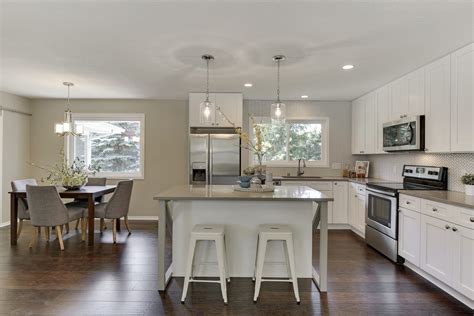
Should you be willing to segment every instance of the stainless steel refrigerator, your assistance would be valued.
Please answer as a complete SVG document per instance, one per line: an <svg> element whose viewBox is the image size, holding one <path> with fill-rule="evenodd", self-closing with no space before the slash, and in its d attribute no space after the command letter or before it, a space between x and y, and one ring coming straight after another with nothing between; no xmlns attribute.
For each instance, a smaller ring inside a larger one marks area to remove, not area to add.
<svg viewBox="0 0 474 316"><path fill-rule="evenodd" d="M208 184L218 185L223 184L235 184L240 174L241 164L241 155L240 138L232 128L190 128L190 155L189 174L190 184L199 184L203 185Z"/></svg>

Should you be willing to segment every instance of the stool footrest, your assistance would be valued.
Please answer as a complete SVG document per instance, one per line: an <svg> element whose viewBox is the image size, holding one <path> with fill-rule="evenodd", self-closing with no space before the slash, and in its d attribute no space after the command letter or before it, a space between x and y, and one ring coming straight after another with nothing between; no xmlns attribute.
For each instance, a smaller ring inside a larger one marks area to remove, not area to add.
<svg viewBox="0 0 474 316"><path fill-rule="evenodd" d="M293 282L293 279L263 279L262 277L261 282L291 282L289 283Z"/></svg>
<svg viewBox="0 0 474 316"><path fill-rule="evenodd" d="M189 282L192 283L190 282L197 283L216 283L220 284L220 280L204 280L194 279L190 279Z"/></svg>

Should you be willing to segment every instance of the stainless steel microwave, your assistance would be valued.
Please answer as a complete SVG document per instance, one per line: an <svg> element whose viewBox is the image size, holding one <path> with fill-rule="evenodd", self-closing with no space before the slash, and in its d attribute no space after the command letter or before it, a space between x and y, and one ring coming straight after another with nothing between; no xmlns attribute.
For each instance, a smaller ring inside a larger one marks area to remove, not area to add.
<svg viewBox="0 0 474 316"><path fill-rule="evenodd" d="M395 121L388 122L383 124L383 150L387 152L404 151L423 151L425 144L425 124L424 116L414 116L410 117L405 117Z"/></svg>

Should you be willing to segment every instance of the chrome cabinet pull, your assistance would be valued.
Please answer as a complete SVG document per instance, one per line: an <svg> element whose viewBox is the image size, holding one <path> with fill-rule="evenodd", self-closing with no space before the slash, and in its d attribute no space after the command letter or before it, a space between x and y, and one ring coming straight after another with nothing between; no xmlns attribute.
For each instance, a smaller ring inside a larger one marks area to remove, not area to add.
<svg viewBox="0 0 474 316"><path fill-rule="evenodd" d="M451 227L448 225L445 226L446 229L450 229Z"/></svg>
<svg viewBox="0 0 474 316"><path fill-rule="evenodd" d="M436 208L432 208L433 212L437 212L439 210Z"/></svg>
<svg viewBox="0 0 474 316"><path fill-rule="evenodd" d="M474 222L474 217L470 217L470 222Z"/></svg>
<svg viewBox="0 0 474 316"><path fill-rule="evenodd" d="M406 201L406 203L407 205L412 204L408 201Z"/></svg>
<svg viewBox="0 0 474 316"><path fill-rule="evenodd" d="M459 230L455 227L453 227L452 230L453 232L457 232L455 231Z"/></svg>

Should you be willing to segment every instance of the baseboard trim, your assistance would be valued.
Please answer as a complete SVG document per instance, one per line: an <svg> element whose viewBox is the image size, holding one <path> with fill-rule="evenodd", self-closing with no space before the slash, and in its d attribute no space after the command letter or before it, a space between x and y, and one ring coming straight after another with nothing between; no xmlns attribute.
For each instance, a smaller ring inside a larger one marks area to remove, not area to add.
<svg viewBox="0 0 474 316"><path fill-rule="evenodd" d="M129 221L130 220L139 221L158 221L158 216L128 216Z"/></svg>
<svg viewBox="0 0 474 316"><path fill-rule="evenodd" d="M2 223L0 223L0 227L3 227L10 226L10 221Z"/></svg>
<svg viewBox="0 0 474 316"><path fill-rule="evenodd" d="M442 290L459 301L467 306L472 309L474 309L474 301L460 293L455 290L449 286L422 270L416 266L406 261L405 261L404 265L410 269Z"/></svg>

